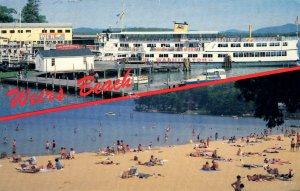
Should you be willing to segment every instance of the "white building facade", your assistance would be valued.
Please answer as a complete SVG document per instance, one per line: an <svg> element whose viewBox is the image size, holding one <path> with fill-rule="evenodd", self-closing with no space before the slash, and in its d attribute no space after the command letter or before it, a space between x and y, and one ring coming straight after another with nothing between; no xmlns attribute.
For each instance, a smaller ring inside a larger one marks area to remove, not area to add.
<svg viewBox="0 0 300 191"><path fill-rule="evenodd" d="M70 50L49 50L39 51L35 59L35 70L39 71L40 72L62 72L83 71L90 71L88 70L94 69L94 54L88 49L74 49Z"/></svg>

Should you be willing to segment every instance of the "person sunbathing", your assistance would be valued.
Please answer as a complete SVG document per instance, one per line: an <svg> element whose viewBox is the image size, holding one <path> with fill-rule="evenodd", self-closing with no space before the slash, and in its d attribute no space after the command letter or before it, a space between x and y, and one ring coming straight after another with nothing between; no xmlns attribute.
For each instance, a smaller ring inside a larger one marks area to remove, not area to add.
<svg viewBox="0 0 300 191"><path fill-rule="evenodd" d="M122 172L121 177L122 179L129 178L135 176L136 173L137 175L137 168L134 166L132 166L129 170L125 171Z"/></svg>
<svg viewBox="0 0 300 191"><path fill-rule="evenodd" d="M271 168L268 164L264 169L270 174L277 176L279 173L278 168Z"/></svg>
<svg viewBox="0 0 300 191"><path fill-rule="evenodd" d="M272 149L266 149L264 150L263 151L263 152L268 153L280 153L276 150Z"/></svg>
<svg viewBox="0 0 300 191"><path fill-rule="evenodd" d="M289 172L286 174L279 174L275 177L282 180L286 180L290 179L294 176L293 169L289 169Z"/></svg>
<svg viewBox="0 0 300 191"><path fill-rule="evenodd" d="M107 165L118 165L121 163L114 163L113 161L105 160L103 161L102 161L98 164Z"/></svg>
<svg viewBox="0 0 300 191"><path fill-rule="evenodd" d="M210 167L208 162L207 162L203 165L202 170L210 170Z"/></svg>
<svg viewBox="0 0 300 191"><path fill-rule="evenodd" d="M247 179L250 181L271 181L275 179L275 178L276 177L272 176L257 174L253 174L255 175L250 176L252 175L247 175Z"/></svg>

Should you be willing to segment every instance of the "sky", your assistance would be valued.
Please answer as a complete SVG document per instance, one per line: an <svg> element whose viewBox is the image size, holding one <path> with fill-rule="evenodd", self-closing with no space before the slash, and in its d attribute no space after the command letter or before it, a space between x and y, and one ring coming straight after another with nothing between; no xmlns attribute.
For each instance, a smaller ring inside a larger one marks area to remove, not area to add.
<svg viewBox="0 0 300 191"><path fill-rule="evenodd" d="M40 0L41 2L40 13L47 17L48 22L69 22L73 24L73 28L84 27L99 28L120 27L120 22L117 24L118 19L117 14L121 12L123 5L123 1L125 9L124 23L126 27L148 27L173 28L173 21L180 22L186 21L192 30L201 30L206 31L210 30L217 31L222 31L230 29L248 30L248 25L252 24L254 30L262 27L282 25L289 23L293 23L300 12L300 0ZM0 0L0 5L8 6L19 11L26 4L27 0Z"/></svg>

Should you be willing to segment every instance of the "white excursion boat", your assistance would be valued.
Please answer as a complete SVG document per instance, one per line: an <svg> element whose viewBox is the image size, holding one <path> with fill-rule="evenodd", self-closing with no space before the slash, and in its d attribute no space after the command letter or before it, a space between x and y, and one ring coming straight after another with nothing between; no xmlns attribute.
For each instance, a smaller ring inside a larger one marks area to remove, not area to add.
<svg viewBox="0 0 300 191"><path fill-rule="evenodd" d="M188 24L186 23L174 23L174 31L136 32L112 32L110 29L98 34L96 42L99 44L98 54L101 61L116 61L125 58L128 62L135 63L181 63L188 59L192 63L223 63L229 61L233 63L254 63L258 65L269 64L275 64L281 62L292 62L297 64L298 59L297 46L298 38L281 36L275 37L258 37L252 38L251 33L251 27L249 27L249 38L234 37L230 38L224 37L220 37L219 31L188 31Z"/></svg>
<svg viewBox="0 0 300 191"><path fill-rule="evenodd" d="M148 76L143 76L145 75L139 76L134 76L131 74L127 77L135 84L148 84L149 80ZM118 78L121 82L123 79L123 77Z"/></svg>
<svg viewBox="0 0 300 191"><path fill-rule="evenodd" d="M200 75L198 77L189 79L184 81L184 84L193 84L205 82L210 81L224 79L226 79L226 74L224 69L208 69L205 71Z"/></svg>

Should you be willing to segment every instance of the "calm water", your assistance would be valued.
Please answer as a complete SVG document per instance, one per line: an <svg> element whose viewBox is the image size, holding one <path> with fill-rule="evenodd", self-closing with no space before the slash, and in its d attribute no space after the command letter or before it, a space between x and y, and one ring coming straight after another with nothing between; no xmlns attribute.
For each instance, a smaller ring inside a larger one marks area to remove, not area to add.
<svg viewBox="0 0 300 191"><path fill-rule="evenodd" d="M235 135L239 137L247 135L253 132L261 133L265 127L265 122L259 119L251 118L243 118L235 119L230 117L170 114L133 112L134 105L133 100L128 100L121 102L106 104L60 112L47 114L9 121L1 122L0 133L1 140L4 136L8 137L8 145L0 144L0 151L11 152L11 143L13 139L17 139L17 152L21 154L30 155L39 155L46 154L44 149L45 141L55 139L58 147L75 148L77 152L90 151L95 151L101 147L105 147L112 144L116 140L121 139L125 140L126 144L135 147L140 143L147 146L152 141L154 146L178 144L187 143L192 137L192 129L196 129L196 134L200 133L201 138L212 136L218 131L219 137L227 137ZM170 126L169 139L167 143L163 143L164 135ZM288 120L285 125L295 124L300 125L300 121ZM116 116L108 116L104 114L107 112L114 112ZM17 124L23 130L15 131ZM160 136L160 142L156 141L157 136ZM33 137L33 142L29 142L30 137ZM281 132L275 129L273 133ZM98 137L100 131L102 136ZM179 138L179 142L177 144L177 138Z"/></svg>

